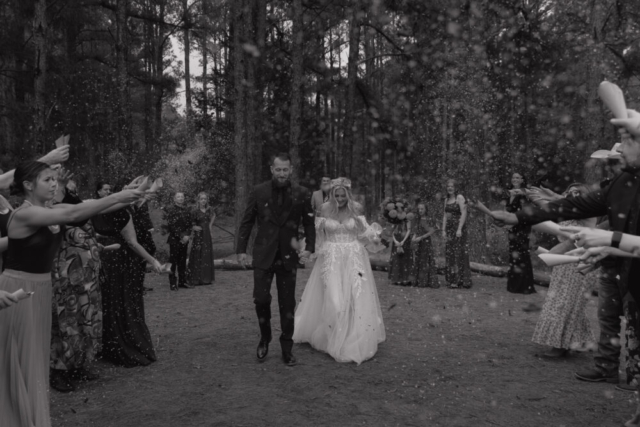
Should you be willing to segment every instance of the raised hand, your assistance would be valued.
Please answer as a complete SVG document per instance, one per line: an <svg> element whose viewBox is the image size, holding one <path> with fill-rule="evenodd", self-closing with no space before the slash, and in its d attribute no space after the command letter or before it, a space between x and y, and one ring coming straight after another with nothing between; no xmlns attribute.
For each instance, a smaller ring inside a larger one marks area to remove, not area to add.
<svg viewBox="0 0 640 427"><path fill-rule="evenodd" d="M113 195L119 203L128 204L132 203L136 201L145 194L141 191L135 190L123 190Z"/></svg>
<svg viewBox="0 0 640 427"><path fill-rule="evenodd" d="M561 227L560 230L564 232L571 233L571 239L575 241L576 246L581 247L590 248L602 246L610 246L613 233L610 231L593 228L573 226L575 227Z"/></svg>
<svg viewBox="0 0 640 427"><path fill-rule="evenodd" d="M66 145L55 149L51 151L43 157L38 160L49 165L53 165L65 162L69 158L69 154L70 146Z"/></svg>
<svg viewBox="0 0 640 427"><path fill-rule="evenodd" d="M57 180L60 187L65 188L68 183L68 182L74 175L72 172L64 168L59 168L58 173Z"/></svg>

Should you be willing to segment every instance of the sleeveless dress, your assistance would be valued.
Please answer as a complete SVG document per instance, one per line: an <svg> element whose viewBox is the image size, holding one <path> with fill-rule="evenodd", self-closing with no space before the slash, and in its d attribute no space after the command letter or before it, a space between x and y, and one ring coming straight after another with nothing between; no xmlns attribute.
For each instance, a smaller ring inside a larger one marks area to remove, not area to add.
<svg viewBox="0 0 640 427"><path fill-rule="evenodd" d="M126 208L115 212L96 216L92 219L97 233L108 238L103 240L104 244L120 243L120 249L103 253L100 279L103 307L103 343L101 357L117 365L127 367L146 366L157 360L150 333L145 321L143 286L146 270L146 262L131 250L120 233L131 219L134 225L138 241L152 256L155 251L152 239L147 235L149 227L147 220L148 212L144 209L138 209L131 214Z"/></svg>
<svg viewBox="0 0 640 427"><path fill-rule="evenodd" d="M49 427L51 424L49 412L49 398L48 393L52 311L52 292L51 273L54 259L62 240L61 226L40 227L35 233L25 238L9 240L5 269L0 278L0 289L11 293L21 289L27 292L35 292L31 297L20 301L12 306L0 311L0 421L1 426L22 427ZM8 222L8 229L11 224L11 217Z"/></svg>
<svg viewBox="0 0 640 427"><path fill-rule="evenodd" d="M391 250L389 266L389 281L393 284L407 284L413 280L412 276L413 260L411 249L411 235L409 235L402 246L402 252L398 252L398 247L392 240L391 245ZM400 242L404 239L408 225L406 221L404 223L393 226L393 236L396 241Z"/></svg>
<svg viewBox="0 0 640 427"><path fill-rule="evenodd" d="M414 286L421 287L439 288L440 286L435 263L435 258L431 238L430 236L413 245L413 282ZM426 219L418 217L416 223L414 235L419 237L425 235L428 231L429 225Z"/></svg>
<svg viewBox="0 0 640 427"><path fill-rule="evenodd" d="M214 267L213 263L214 259L212 241L209 225L213 211L209 206L203 213L198 207L193 211L192 216L193 225L201 226L202 231L194 231L194 236L190 253L188 270L190 277L189 282L193 285L211 285L215 280Z"/></svg>
<svg viewBox="0 0 640 427"><path fill-rule="evenodd" d="M586 305L588 301L587 294L599 284L599 270L593 271L586 275L582 275L578 272L575 264L568 264L553 267L550 284L542 310L534 331L532 342L557 348L569 349L581 346L587 343L596 343L595 338L585 312ZM576 220L560 222L561 226L568 227L580 225ZM558 240L565 241L561 236Z"/></svg>
<svg viewBox="0 0 640 427"><path fill-rule="evenodd" d="M472 285L469 261L469 250L467 240L467 228L465 223L462 229L462 235L459 239L456 234L462 214L460 207L457 202L452 203L445 203L445 215L447 215L446 229L445 260L446 264L445 271L445 279L449 287L457 287L470 288Z"/></svg>
<svg viewBox="0 0 640 427"><path fill-rule="evenodd" d="M531 231L531 227L519 225L512 226L508 233L509 247L509 263L510 267L508 272L507 291L513 293L529 294L536 293L534 285L534 280L529 243L529 238ZM506 211L513 213L520 211L524 202L527 197L520 195L516 195L512 201L508 191L503 197L506 201Z"/></svg>
<svg viewBox="0 0 640 427"><path fill-rule="evenodd" d="M377 291L367 252L361 240L374 238L375 233L368 225L364 217L360 216L356 219L350 218L343 224L333 219L316 218L316 252L317 258L295 314L295 329L293 340L299 343L307 342L316 349L327 353L339 362L355 362L359 364L375 355L379 343L383 342L386 337ZM359 235L358 230L366 230Z"/></svg>

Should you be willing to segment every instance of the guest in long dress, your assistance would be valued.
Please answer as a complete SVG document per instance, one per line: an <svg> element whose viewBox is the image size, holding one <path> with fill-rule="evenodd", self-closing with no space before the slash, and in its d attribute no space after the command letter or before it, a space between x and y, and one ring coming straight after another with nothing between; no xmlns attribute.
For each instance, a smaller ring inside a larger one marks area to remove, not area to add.
<svg viewBox="0 0 640 427"><path fill-rule="evenodd" d="M93 221L97 233L108 238L103 244L117 243L121 245L120 249L103 254L100 281L103 305L103 346L100 357L117 365L127 367L146 366L155 361L156 357L150 333L145 321L143 288L147 262L151 264L157 272L161 271L161 265L148 251L155 252L155 245L150 246L154 241L144 234L149 233L150 223L146 206L129 208L95 217ZM98 191L98 197L104 194ZM146 249L141 243L147 244Z"/></svg>
<svg viewBox="0 0 640 427"><path fill-rule="evenodd" d="M512 293L531 294L536 292L533 283L533 270L530 255L529 238L531 231L531 227L524 225L516 225L511 227L508 234L509 244L509 263L510 267L508 273L507 290ZM525 192L527 185L525 177L521 174L517 172L512 175L512 188L506 191L503 196L506 211L514 213L522 209L523 204L527 202L527 196Z"/></svg>
<svg viewBox="0 0 640 427"><path fill-rule="evenodd" d="M532 338L533 342L551 347L543 356L549 358L559 358L567 355L570 349L589 343L596 343L595 338L585 312L586 305L588 301L587 296L591 290L596 289L599 278L599 270L583 275L578 270L576 264L568 264L553 267L549 289ZM596 217L586 220L570 220L559 223L562 227L579 226L595 227L596 223ZM578 184L574 184L565 191L565 195L580 196L588 192L588 187ZM561 243L554 252L563 253L574 246L572 241L559 237Z"/></svg>
<svg viewBox="0 0 640 427"><path fill-rule="evenodd" d="M471 288L472 284L469 260L469 250L467 240L467 235L466 222L468 213L466 201L463 195L456 194L455 180L448 180L446 188L446 196L444 205L443 226L442 236L445 241L445 279L449 288Z"/></svg>
<svg viewBox="0 0 640 427"><path fill-rule="evenodd" d="M411 232L411 225L408 220L406 210L407 206L405 202L401 201L391 202L395 205L393 209L385 213L387 219L391 218L393 226L391 236L392 243L389 267L389 281L394 285L401 285L405 286L411 284L412 266L412 261L411 242L410 238ZM391 217L388 216L391 212Z"/></svg>
<svg viewBox="0 0 640 427"><path fill-rule="evenodd" d="M435 263L435 258L432 245L431 236L436 230L428 219L426 204L420 203L417 205L418 213L414 221L415 225L412 238L413 256L413 282L415 286L422 287L439 288L440 286Z"/></svg>
<svg viewBox="0 0 640 427"><path fill-rule="evenodd" d="M142 193L135 190L124 191L103 199L74 205L63 204L47 207L53 199L57 185L56 172L44 163L31 161L23 163L16 169L12 189L14 194L25 194L24 204L12 213L8 223L8 249L6 269L0 276L0 292L12 293L21 290L34 293L29 297L0 311L0 398L0 415L3 426L30 427L50 427L48 392L52 311L52 272L54 258L62 241L63 232L61 225L83 221L107 209L127 205L140 197Z"/></svg>
<svg viewBox="0 0 640 427"><path fill-rule="evenodd" d="M215 281L213 248L212 237L213 231L212 229L216 216L214 209L209 204L209 199L207 193L201 192L198 196L197 206L192 213L193 231L194 236L191 251L189 255L189 263L188 267L191 285L210 285Z"/></svg>
<svg viewBox="0 0 640 427"><path fill-rule="evenodd" d="M99 377L92 365L102 342L102 311L101 294L99 285L100 257L101 248L97 241L91 221L84 223L65 227L61 246L54 260L54 267L52 272L53 286L52 330L50 369L50 387L62 392L67 392L75 390L74 380L94 380ZM77 195L76 184L69 180L62 203L77 204L82 202Z"/></svg>
<svg viewBox="0 0 640 427"><path fill-rule="evenodd" d="M192 224L190 210L184 205L185 197L183 192L176 192L174 196L174 204L166 210L166 218L169 235L168 239L169 249L169 261L171 264L171 273L169 274L170 290L176 291L180 288L185 288L190 289L194 287L189 284L187 269L188 246L191 238Z"/></svg>

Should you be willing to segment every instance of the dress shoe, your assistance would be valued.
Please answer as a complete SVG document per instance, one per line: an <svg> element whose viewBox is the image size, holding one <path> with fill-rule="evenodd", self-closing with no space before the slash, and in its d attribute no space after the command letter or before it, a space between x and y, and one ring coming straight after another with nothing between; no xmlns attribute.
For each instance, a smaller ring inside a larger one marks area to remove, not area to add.
<svg viewBox="0 0 640 427"><path fill-rule="evenodd" d="M60 392L65 393L71 392L76 390L75 385L70 381L67 370L51 369L50 372L50 387Z"/></svg>
<svg viewBox="0 0 640 427"><path fill-rule="evenodd" d="M178 287L175 285L170 285L170 290L173 291L178 291Z"/></svg>
<svg viewBox="0 0 640 427"><path fill-rule="evenodd" d="M569 352L569 350L568 349L558 348L553 347L552 349L545 353L541 355L543 358L552 359L557 359L562 358L568 356Z"/></svg>
<svg viewBox="0 0 640 427"><path fill-rule="evenodd" d="M192 289L195 287L187 283L185 283L180 285L179 286L179 287L187 289Z"/></svg>
<svg viewBox="0 0 640 427"><path fill-rule="evenodd" d="M605 371L596 367L584 371L576 372L575 377L580 380L590 382L604 382L616 384L619 383L618 373L617 370L611 373Z"/></svg>
<svg viewBox="0 0 640 427"><path fill-rule="evenodd" d="M291 367L297 365L297 360L293 354L289 352L283 352L282 358L285 365Z"/></svg>
<svg viewBox="0 0 640 427"><path fill-rule="evenodd" d="M269 349L269 342L264 340L261 340L257 348L257 352L256 354L259 361L263 361L266 357L268 353Z"/></svg>

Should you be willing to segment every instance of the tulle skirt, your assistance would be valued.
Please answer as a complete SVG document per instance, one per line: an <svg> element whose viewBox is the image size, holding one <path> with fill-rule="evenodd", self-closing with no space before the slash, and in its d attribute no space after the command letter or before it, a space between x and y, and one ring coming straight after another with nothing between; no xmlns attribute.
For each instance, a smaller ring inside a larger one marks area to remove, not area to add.
<svg viewBox="0 0 640 427"><path fill-rule="evenodd" d="M21 301L6 309L0 311L0 421L1 426L22 427L50 427L48 386L49 380L49 363L51 336L52 307L52 293L51 274L33 274L7 269L0 277L0 290L11 292L21 289L27 292L35 292L30 298Z"/></svg>
<svg viewBox="0 0 640 427"><path fill-rule="evenodd" d="M346 243L325 243L316 261L295 314L295 331L293 336L294 342L311 344L315 349L328 353L338 362L355 362L359 364L375 355L379 343L385 341L385 330L376 287L368 256L365 249L359 241Z"/></svg>

